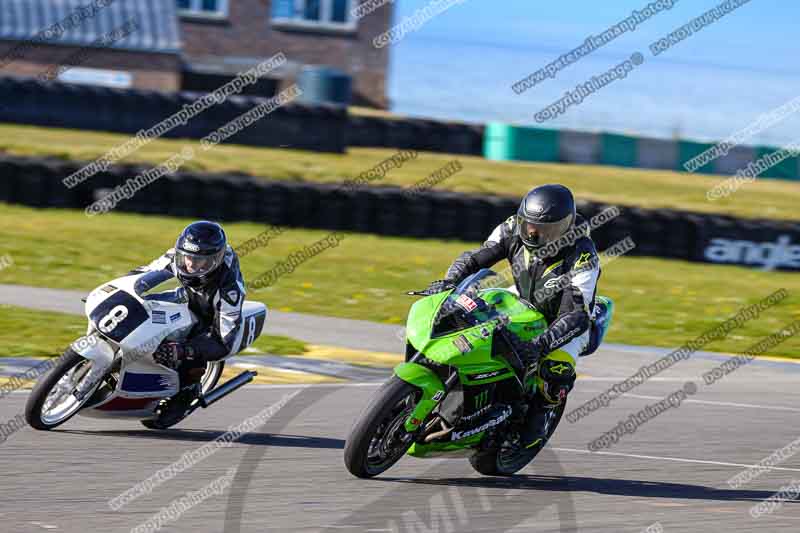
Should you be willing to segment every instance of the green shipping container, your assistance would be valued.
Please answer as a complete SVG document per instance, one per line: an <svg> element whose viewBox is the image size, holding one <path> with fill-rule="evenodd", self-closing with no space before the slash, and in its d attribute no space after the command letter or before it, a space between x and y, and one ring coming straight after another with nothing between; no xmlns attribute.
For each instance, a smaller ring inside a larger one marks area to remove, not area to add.
<svg viewBox="0 0 800 533"><path fill-rule="evenodd" d="M486 125L484 136L484 155L486 159L502 161L507 160L555 162L559 160L559 131L550 129L519 127L501 123L491 122Z"/></svg>
<svg viewBox="0 0 800 533"><path fill-rule="evenodd" d="M628 167L634 167L638 165L638 138L616 134L606 133L602 133L600 143L600 163L606 165L612 165Z"/></svg>
<svg viewBox="0 0 800 533"><path fill-rule="evenodd" d="M760 174L759 177L774 178L792 180L800 179L798 175L798 157L788 157ZM760 146L756 148L756 161L766 155L776 152L779 148Z"/></svg>
<svg viewBox="0 0 800 533"><path fill-rule="evenodd" d="M683 164L716 145L707 143L702 143L680 140L682 141L678 141L678 160L676 163L675 169L679 171L686 172ZM695 172L701 173L712 174L714 173L714 162L712 161L696 169Z"/></svg>

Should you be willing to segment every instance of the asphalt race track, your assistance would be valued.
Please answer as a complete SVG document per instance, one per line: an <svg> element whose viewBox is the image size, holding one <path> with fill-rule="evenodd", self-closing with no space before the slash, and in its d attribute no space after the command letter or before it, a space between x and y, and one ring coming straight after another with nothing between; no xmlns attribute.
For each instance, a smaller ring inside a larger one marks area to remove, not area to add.
<svg viewBox="0 0 800 533"><path fill-rule="evenodd" d="M342 450L350 425L378 384L354 383L312 386L250 386L187 419L174 430L153 433L134 421L102 420L77 417L49 434L24 427L0 445L0 531L128 532L188 492L201 489L231 472L225 487L163 526L161 531L236 532L287 531L368 532L536 531L625 532L657 531L672 532L787 532L800 530L800 506L791 500L754 519L750 509L800 477L800 455L789 457L743 486L732 489L726 481L800 437L794 422L800 414L799 364L759 359L708 386L701 375L728 358L698 353L574 424L564 419L547 449L517 477L489 478L476 475L466 459L426 460L406 458L381 477L370 481L353 478L343 467ZM258 429L214 453L116 511L110 509L109 500L270 405L285 401L292 398ZM581 378L569 399L572 409L664 354L660 349L609 347L582 361ZM678 406L663 412L603 451L588 452L587 444L633 413L683 387L691 380L698 390ZM19 392L0 399L0 424L22 413L27 393ZM378 329L364 331L365 343L380 346L389 338L370 338Z"/></svg>

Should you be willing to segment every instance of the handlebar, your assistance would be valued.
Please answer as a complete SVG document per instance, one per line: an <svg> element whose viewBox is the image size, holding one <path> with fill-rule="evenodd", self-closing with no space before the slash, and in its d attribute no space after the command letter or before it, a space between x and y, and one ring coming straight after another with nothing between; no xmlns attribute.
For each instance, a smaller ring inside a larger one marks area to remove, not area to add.
<svg viewBox="0 0 800 533"><path fill-rule="evenodd" d="M426 289L422 291L409 291L405 293L406 295L413 296L429 296L436 293L431 292L427 289Z"/></svg>

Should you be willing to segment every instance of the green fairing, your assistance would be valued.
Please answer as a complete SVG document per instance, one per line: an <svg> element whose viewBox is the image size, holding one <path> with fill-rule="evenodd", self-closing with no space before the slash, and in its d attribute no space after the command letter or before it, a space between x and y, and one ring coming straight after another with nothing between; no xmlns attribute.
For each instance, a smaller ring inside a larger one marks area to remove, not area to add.
<svg viewBox="0 0 800 533"><path fill-rule="evenodd" d="M542 439L525 442L529 410L523 408L543 382L536 372L528 372L506 342L494 343L494 336L504 329L524 341L531 341L548 328L544 315L507 288L515 281L485 268L464 280L454 289L421 298L412 305L408 316L406 332L406 362L395 367L395 376L377 402L370 406L369 415L357 424L356 438L347 442L345 449L345 461L350 471L359 477L371 477L391 466L404 453L419 458L468 455L474 469L485 475L509 474L517 471L534 457L539 449L528 450ZM601 341L611 322L614 302L597 295L596 304L601 306L592 323ZM500 461L504 441L512 442L511 461ZM425 295L428 290L408 294Z"/></svg>
<svg viewBox="0 0 800 533"><path fill-rule="evenodd" d="M418 350L429 342L433 327L433 321L438 311L445 299L449 296L452 291L447 291L420 299L413 304L409 312L406 330L407 340Z"/></svg>
<svg viewBox="0 0 800 533"><path fill-rule="evenodd" d="M431 334L434 326L434 320L444 300L449 296L450 292L444 292L418 300L411 308L407 323L407 338L409 343L428 358L439 363L458 367L462 374L492 370L509 366L503 359L491 357L492 339L496 322L490 319L488 315L475 312L476 317L486 322L474 327L432 338ZM546 329L546 323L541 313L521 303L517 297L506 289L490 289L481 293L481 299L489 304L493 304L498 312L510 318L509 329L523 340L529 340L541 334ZM464 354L453 341L462 336L463 335L474 349Z"/></svg>
<svg viewBox="0 0 800 533"><path fill-rule="evenodd" d="M435 442L424 444L416 443L411 446L407 453L408 455L419 458L430 458L445 454L452 458L452 452L461 450L479 444L486 432L479 433L457 441L443 442Z"/></svg>
<svg viewBox="0 0 800 533"><path fill-rule="evenodd" d="M437 401L433 399L436 394L444 391L444 385L435 373L429 369L416 363L403 363L394 368L395 374L401 379L418 387L422 390L422 397L405 423L406 430L410 432L416 430L424 419L435 408Z"/></svg>
<svg viewBox="0 0 800 533"><path fill-rule="evenodd" d="M496 323L487 313L473 312L480 322L477 326L434 337L435 320L443 303L453 291L448 291L420 299L412 305L407 322L407 341L430 360L454 367L458 370L461 383L467 385L484 384L516 377L513 368L503 357L492 357L492 340ZM513 293L505 289L487 289L480 292L480 298L493 308L493 312L509 317L508 329L524 340L529 340L541 334L547 326L542 314L522 303ZM403 363L396 368L395 373L402 379L422 389L423 397L405 423L406 431L416 430L439 403L432 399L436 393L445 389L441 381L430 369L415 363ZM459 448L468 447L481 439L478 435L449 445ZM426 445L415 448L421 453L433 448ZM492 374L489 378L475 378L482 374ZM469 344L465 345L463 340L457 341L463 336Z"/></svg>

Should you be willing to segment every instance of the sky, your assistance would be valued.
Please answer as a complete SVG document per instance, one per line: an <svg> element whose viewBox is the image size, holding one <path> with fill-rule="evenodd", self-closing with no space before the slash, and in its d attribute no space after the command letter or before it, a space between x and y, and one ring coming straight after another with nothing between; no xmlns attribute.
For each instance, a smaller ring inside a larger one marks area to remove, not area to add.
<svg viewBox="0 0 800 533"><path fill-rule="evenodd" d="M720 0L677 0L671 10L663 11L622 36L519 96L509 86L580 44L591 34L598 34L648 4L649 0L561 0L554 2L515 0L466 0L451 7L393 45L390 53L389 94L394 112L483 123L492 120L537 126L533 114L563 96L564 92L614 66L637 50L643 53L646 61L626 78L612 83L545 125L549 127L642 134L657 137L681 136L705 140L720 138L754 121L758 116L800 95L800 41L797 37L800 2L772 0L753 0L656 57L649 54L648 45L718 4ZM753 140L772 144L796 141L793 115ZM429 0L396 0L393 24L426 5Z"/></svg>

